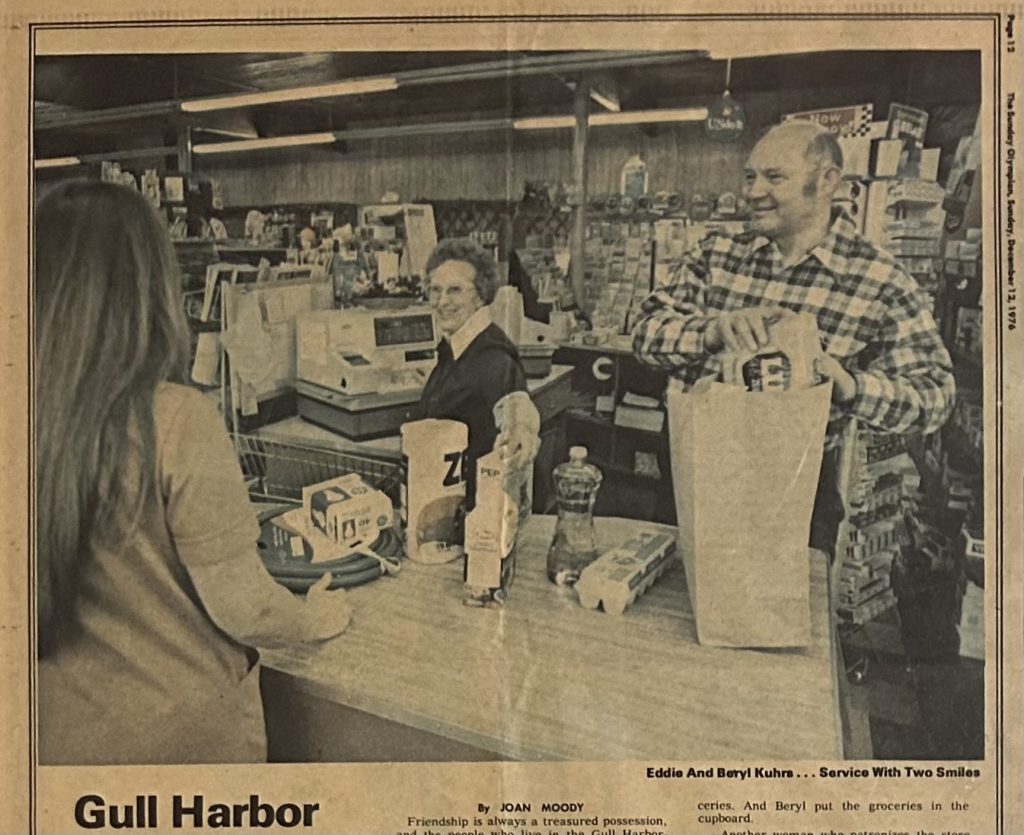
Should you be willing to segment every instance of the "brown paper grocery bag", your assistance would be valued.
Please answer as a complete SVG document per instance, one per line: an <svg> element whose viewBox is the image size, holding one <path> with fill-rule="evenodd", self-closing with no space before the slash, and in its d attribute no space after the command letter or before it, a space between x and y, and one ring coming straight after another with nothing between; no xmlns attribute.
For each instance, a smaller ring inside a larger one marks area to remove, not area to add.
<svg viewBox="0 0 1024 835"><path fill-rule="evenodd" d="M750 647L792 647L810 643L809 561L808 538L831 399L831 381L808 388L773 392L753 392L703 379L687 394L672 386L667 393L673 480L683 560L700 643L715 646Z"/></svg>

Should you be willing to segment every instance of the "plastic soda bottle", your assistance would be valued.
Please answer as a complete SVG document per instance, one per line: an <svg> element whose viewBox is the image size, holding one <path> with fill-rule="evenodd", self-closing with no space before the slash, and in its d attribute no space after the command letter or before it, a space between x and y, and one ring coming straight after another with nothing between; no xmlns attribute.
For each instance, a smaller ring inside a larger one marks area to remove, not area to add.
<svg viewBox="0 0 1024 835"><path fill-rule="evenodd" d="M593 518L593 508L602 478L602 473L597 467L587 461L587 448L576 445L569 450L569 460L554 468L553 475L558 512L555 532L547 557L547 572L549 580L560 586L571 586L576 582L582 569L597 557L597 549Z"/></svg>

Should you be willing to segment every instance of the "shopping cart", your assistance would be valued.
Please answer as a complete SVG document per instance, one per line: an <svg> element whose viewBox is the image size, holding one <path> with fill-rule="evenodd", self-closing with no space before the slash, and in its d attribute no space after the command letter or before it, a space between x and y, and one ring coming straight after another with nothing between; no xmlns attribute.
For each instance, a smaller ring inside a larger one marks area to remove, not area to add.
<svg viewBox="0 0 1024 835"><path fill-rule="evenodd" d="M368 485L385 493L397 508L399 504L402 470L400 463L387 457L361 453L344 452L315 446L232 432L232 438L252 499L257 502L300 503L303 487L352 473L360 475Z"/></svg>
<svg viewBox="0 0 1024 835"><path fill-rule="evenodd" d="M399 506L403 470L399 463L391 459L233 433L232 438L252 501L256 504L261 525L260 554L270 574L281 584L294 591L305 591L326 572L331 574L330 588L349 587L373 580L385 574L397 573L404 555L401 538L397 530L390 528L382 532L376 542L337 559L324 562L310 562L311 551L296 552L286 547L294 538L274 525L274 517L301 504L303 487L352 473L359 474L368 485L385 493L395 508Z"/></svg>

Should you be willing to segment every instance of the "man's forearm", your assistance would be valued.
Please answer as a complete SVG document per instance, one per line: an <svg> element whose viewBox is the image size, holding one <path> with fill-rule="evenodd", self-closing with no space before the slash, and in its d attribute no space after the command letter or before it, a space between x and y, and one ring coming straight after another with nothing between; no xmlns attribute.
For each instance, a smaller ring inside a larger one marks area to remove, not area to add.
<svg viewBox="0 0 1024 835"><path fill-rule="evenodd" d="M708 319L704 313L692 307L687 310L662 306L653 307L638 320L633 333L633 346L636 356L643 362L652 366L672 370L703 361L706 355L705 335Z"/></svg>
<svg viewBox="0 0 1024 835"><path fill-rule="evenodd" d="M955 386L952 374L948 369L937 368L929 372L912 375L891 375L881 371L859 371L852 373L856 383L856 393L848 409L861 423L877 430L899 434L911 432L931 433L937 431L947 420L955 401Z"/></svg>

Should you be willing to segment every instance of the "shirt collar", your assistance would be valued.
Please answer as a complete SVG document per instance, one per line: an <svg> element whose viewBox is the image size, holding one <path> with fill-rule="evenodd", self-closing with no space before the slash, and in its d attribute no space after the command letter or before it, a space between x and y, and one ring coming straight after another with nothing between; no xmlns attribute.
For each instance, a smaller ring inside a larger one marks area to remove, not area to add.
<svg viewBox="0 0 1024 835"><path fill-rule="evenodd" d="M473 313L454 334L448 337L454 359L458 359L475 339L491 324L490 308L485 305Z"/></svg>
<svg viewBox="0 0 1024 835"><path fill-rule="evenodd" d="M827 269L838 276L844 274L849 261L843 253L856 235L856 226L847 213L841 208L833 208L831 225L828 234L815 246L807 251L803 259L813 255ZM778 255L777 248L772 240L764 236L757 236L751 243L751 251L757 251L765 247L771 247L774 254Z"/></svg>
<svg viewBox="0 0 1024 835"><path fill-rule="evenodd" d="M857 234L855 224L845 211L837 208L833 214L833 219L829 232L821 242L809 251L808 255L816 257L823 266L837 276L846 274L848 265L848 259L844 252L849 252L849 245Z"/></svg>

